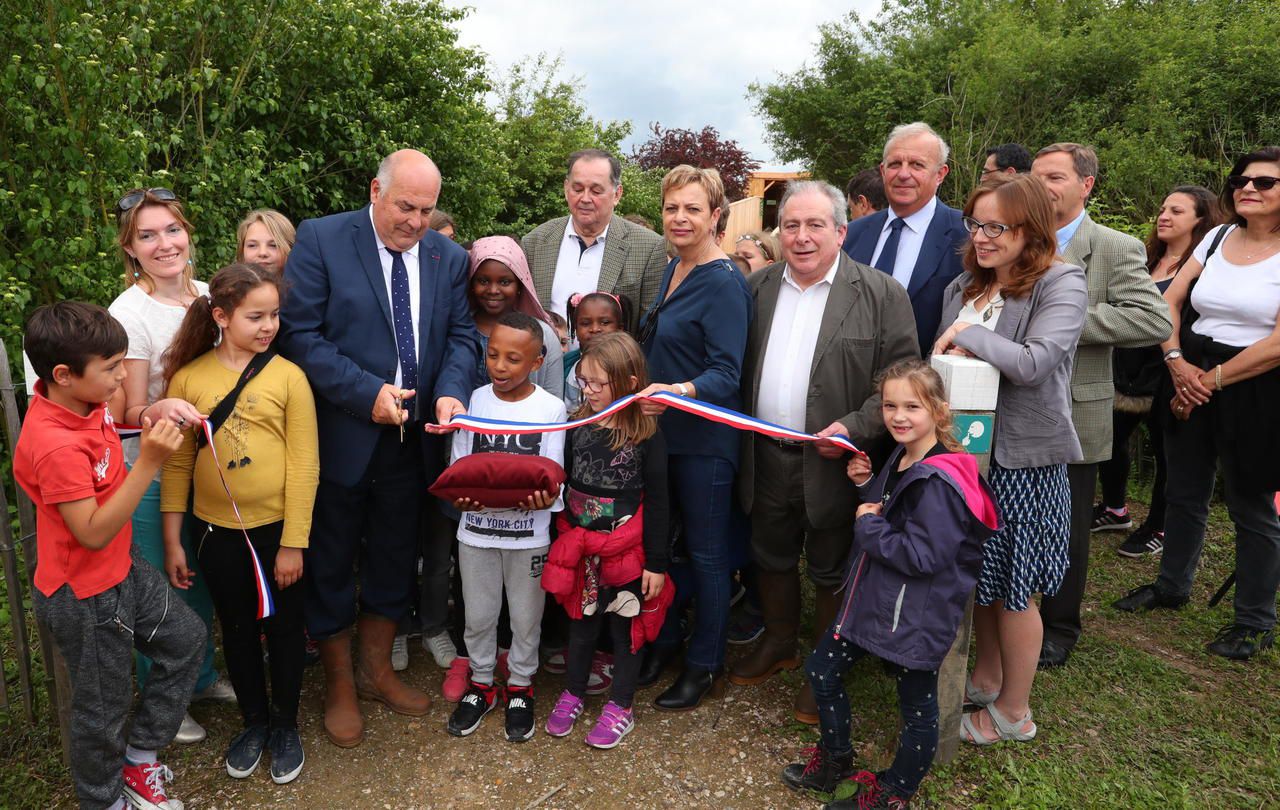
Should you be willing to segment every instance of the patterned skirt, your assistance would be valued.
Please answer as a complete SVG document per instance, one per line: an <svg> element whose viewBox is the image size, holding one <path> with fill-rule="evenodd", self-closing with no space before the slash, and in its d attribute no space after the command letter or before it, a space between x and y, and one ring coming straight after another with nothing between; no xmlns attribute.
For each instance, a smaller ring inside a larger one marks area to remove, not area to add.
<svg viewBox="0 0 1280 810"><path fill-rule="evenodd" d="M1031 596L1037 593L1052 595L1058 590L1068 566L1070 495L1066 465L1060 464L1020 469L1005 469L992 461L988 478L1001 514L1002 528L986 542L977 588L976 603L984 606L1000 600L1008 611L1027 610Z"/></svg>

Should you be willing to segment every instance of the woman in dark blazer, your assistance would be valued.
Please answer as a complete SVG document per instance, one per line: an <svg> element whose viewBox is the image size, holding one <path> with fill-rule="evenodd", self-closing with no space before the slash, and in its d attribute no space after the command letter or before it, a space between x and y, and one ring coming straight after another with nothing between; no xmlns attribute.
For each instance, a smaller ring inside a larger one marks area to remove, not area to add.
<svg viewBox="0 0 1280 810"><path fill-rule="evenodd" d="M1029 740L1037 733L1028 703L1044 631L1033 595L1056 593L1067 566L1070 498L1065 464L1081 457L1081 448L1072 423L1070 384L1073 355L1086 318L1087 286L1082 269L1058 261L1052 208L1045 186L1029 175L1000 176L984 183L972 193L964 209L965 225L971 236L963 258L966 271L945 292L942 323L947 325L934 346L934 353L956 353L983 359L1001 371L990 482L1002 514L1002 528L985 545L974 614L978 658L965 696L984 708L963 718L961 737L982 746L1003 740Z"/></svg>
<svg viewBox="0 0 1280 810"><path fill-rule="evenodd" d="M717 171L682 165L670 171L662 182L664 234L678 253L665 270L656 302L640 321L640 338L654 383L645 392L667 391L740 411L740 379L750 317L751 299L745 279L716 243L716 229L725 200L722 182ZM661 426L668 445L670 487L682 521L697 608L684 671L654 702L662 710L685 710L697 707L708 693L719 688L723 674L730 602L730 535L741 516L733 499L733 484L738 461L739 437L734 429L674 410L663 415ZM650 652L645 671L673 656L679 641L678 611L672 611L654 650ZM655 415L666 410L661 404L647 402L641 407Z"/></svg>

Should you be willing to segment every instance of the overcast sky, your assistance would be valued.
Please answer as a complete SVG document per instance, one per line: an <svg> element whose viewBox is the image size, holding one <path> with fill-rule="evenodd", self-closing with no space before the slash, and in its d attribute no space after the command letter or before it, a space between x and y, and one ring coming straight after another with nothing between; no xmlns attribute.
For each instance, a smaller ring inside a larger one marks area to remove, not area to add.
<svg viewBox="0 0 1280 810"><path fill-rule="evenodd" d="M839 20L851 9L864 16L878 12L881 0L847 0L835 3L806 0L735 0L731 2L676 0L594 0L445 0L451 6L473 8L459 25L461 43L484 51L489 57L491 74L497 78L522 57L543 53L562 56L565 76L580 79L589 114L600 120L630 120L633 129L625 149L646 138L650 121L667 127L699 130L710 124L769 167L778 164L766 141L764 127L745 95L752 81L767 82L812 61L820 23Z"/></svg>

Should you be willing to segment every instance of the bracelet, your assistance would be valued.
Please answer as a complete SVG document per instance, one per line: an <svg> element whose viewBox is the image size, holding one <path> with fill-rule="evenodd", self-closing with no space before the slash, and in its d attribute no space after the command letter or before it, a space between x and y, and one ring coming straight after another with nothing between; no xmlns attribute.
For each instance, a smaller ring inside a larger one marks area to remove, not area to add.
<svg viewBox="0 0 1280 810"><path fill-rule="evenodd" d="M1219 391L1223 390L1222 373L1222 366L1220 363L1215 369L1215 390Z"/></svg>
<svg viewBox="0 0 1280 810"><path fill-rule="evenodd" d="M689 391L687 386L683 383L677 383L674 387L679 391L680 396L687 397L689 396Z"/></svg>
<svg viewBox="0 0 1280 810"><path fill-rule="evenodd" d="M1164 353L1163 360L1166 362L1173 359L1181 358L1183 354L1180 348L1173 348Z"/></svg>

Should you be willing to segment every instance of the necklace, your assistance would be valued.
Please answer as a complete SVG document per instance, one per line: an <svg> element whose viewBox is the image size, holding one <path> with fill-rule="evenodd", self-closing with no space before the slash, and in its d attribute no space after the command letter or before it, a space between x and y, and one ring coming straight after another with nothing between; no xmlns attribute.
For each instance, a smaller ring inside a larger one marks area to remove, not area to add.
<svg viewBox="0 0 1280 810"><path fill-rule="evenodd" d="M1267 252L1276 246L1277 241L1273 238L1252 253L1244 253L1244 259L1251 259L1264 253ZM1241 248L1244 249L1248 243L1247 236L1243 241Z"/></svg>
<svg viewBox="0 0 1280 810"><path fill-rule="evenodd" d="M1003 297L999 293L988 288L986 294L988 298L988 304L982 313L982 322L985 323L989 321L998 310L1002 310L1004 302Z"/></svg>

